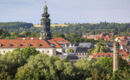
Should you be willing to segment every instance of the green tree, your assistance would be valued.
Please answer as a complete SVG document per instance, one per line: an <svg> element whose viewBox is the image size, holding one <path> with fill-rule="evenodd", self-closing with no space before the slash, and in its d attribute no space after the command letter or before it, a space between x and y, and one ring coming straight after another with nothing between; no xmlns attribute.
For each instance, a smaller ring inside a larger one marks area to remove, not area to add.
<svg viewBox="0 0 130 80"><path fill-rule="evenodd" d="M8 72L10 76L11 75L13 77L14 77L17 71L17 68L24 65L26 63L27 63L28 58L31 56L33 56L39 54L38 50L37 52L35 48L28 48L18 49L20 48L14 50L14 51L6 53L5 55L0 56L0 72Z"/></svg>
<svg viewBox="0 0 130 80"><path fill-rule="evenodd" d="M70 48L68 50L67 48L67 53L74 53L74 50Z"/></svg>

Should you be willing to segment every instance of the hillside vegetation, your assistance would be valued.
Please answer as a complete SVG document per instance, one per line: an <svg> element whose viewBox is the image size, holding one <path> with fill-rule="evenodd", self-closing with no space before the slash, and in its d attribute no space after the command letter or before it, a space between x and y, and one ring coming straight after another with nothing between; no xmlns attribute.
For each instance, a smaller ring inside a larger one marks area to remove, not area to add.
<svg viewBox="0 0 130 80"><path fill-rule="evenodd" d="M33 28L33 24L32 23L20 22L8 22L6 23L0 23L0 29L2 29L6 30L10 32L19 32L30 29L32 26Z"/></svg>
<svg viewBox="0 0 130 80"><path fill-rule="evenodd" d="M114 23L103 22L96 24L84 23L70 24L60 25L62 24L57 24L53 25L52 23L52 25L56 27L51 27L51 32L54 33L64 33L68 34L71 33L75 33L80 35L84 34L88 32L92 34L97 34L102 32L111 33L111 32L115 34L116 35L122 34L125 35L130 35L130 23ZM0 29L3 29L9 32L10 34L10 32L14 32L19 33L24 31L31 32L39 33L40 31L40 27L38 27L40 25L34 25L34 26L38 26L37 27L33 27L33 23L32 25L32 23L18 22L11 22L9 23L0 23ZM69 27L63 27L61 26L65 26L66 25Z"/></svg>

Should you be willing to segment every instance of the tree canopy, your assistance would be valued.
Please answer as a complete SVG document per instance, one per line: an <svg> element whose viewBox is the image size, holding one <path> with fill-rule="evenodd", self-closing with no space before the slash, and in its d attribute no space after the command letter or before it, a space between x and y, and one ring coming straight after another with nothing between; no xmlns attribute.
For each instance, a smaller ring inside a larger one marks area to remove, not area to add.
<svg viewBox="0 0 130 80"><path fill-rule="evenodd" d="M58 57L50 56L49 56L45 54L41 54L33 48L31 48L27 47L29 48L19 49L19 48L14 50L13 52L9 52L4 55L0 55L0 80L62 80L60 79L65 80L112 80L113 78L112 66L113 58L111 57L102 57L96 60L98 61L90 61L92 60L82 59L78 60L77 62L73 64L65 59L59 59ZM121 80L128 80L130 75L130 67L126 61L121 58L119 58L119 71L116 72L116 79Z"/></svg>

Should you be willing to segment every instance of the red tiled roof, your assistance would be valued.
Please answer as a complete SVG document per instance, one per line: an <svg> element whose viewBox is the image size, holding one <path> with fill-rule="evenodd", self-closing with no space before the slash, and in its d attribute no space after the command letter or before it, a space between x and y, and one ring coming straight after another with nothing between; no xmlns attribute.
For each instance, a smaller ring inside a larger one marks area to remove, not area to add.
<svg viewBox="0 0 130 80"><path fill-rule="evenodd" d="M118 39L123 40L127 40L129 39L125 36L119 36L121 37L115 37Z"/></svg>
<svg viewBox="0 0 130 80"><path fill-rule="evenodd" d="M127 52L127 50L125 49L120 49L119 52Z"/></svg>
<svg viewBox="0 0 130 80"><path fill-rule="evenodd" d="M56 41L52 40L49 40L47 41L53 45L52 48L53 46L57 48L61 48L61 47Z"/></svg>
<svg viewBox="0 0 130 80"><path fill-rule="evenodd" d="M63 38L53 38L51 39L55 41L59 44L68 44L70 42L68 41Z"/></svg>
<svg viewBox="0 0 130 80"><path fill-rule="evenodd" d="M126 45L127 40L126 42L126 40L122 41L119 43L122 45Z"/></svg>
<svg viewBox="0 0 130 80"><path fill-rule="evenodd" d="M1 47L0 48L23 48L30 46L30 47L41 48L51 48L51 46L46 42L48 41L42 40L24 40L10 39L0 39L0 41ZM39 45L40 45L40 46L39 47Z"/></svg>
<svg viewBox="0 0 130 80"><path fill-rule="evenodd" d="M97 57L104 57L111 56L109 57L113 56L113 53L95 53L91 55L90 55L89 59L97 59ZM129 55L130 54L125 51L118 52L120 53L118 54L122 55L122 59L127 59Z"/></svg>
<svg viewBox="0 0 130 80"><path fill-rule="evenodd" d="M20 38L14 39L0 39L0 48L24 48L30 46L28 47L41 48L50 48L54 47L57 48L61 48L60 44L64 44L69 43L68 41L63 38L54 38L50 40L42 40L37 37L32 38L28 37L24 38Z"/></svg>

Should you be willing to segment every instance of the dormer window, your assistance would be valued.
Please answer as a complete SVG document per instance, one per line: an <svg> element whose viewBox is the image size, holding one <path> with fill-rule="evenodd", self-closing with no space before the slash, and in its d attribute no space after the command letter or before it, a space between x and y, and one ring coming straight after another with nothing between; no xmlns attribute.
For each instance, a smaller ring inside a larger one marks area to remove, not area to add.
<svg viewBox="0 0 130 80"><path fill-rule="evenodd" d="M28 44L29 47L33 45L32 44Z"/></svg>
<svg viewBox="0 0 130 80"><path fill-rule="evenodd" d="M24 45L20 44L18 46L20 47Z"/></svg>
<svg viewBox="0 0 130 80"><path fill-rule="evenodd" d="M0 44L0 47L2 47L2 44Z"/></svg>
<svg viewBox="0 0 130 80"><path fill-rule="evenodd" d="M13 44L8 44L9 47L13 46L11 45Z"/></svg>
<svg viewBox="0 0 130 80"><path fill-rule="evenodd" d="M42 46L42 44L38 44L38 47Z"/></svg>
<svg viewBox="0 0 130 80"><path fill-rule="evenodd" d="M53 47L56 45L53 44L49 44Z"/></svg>

